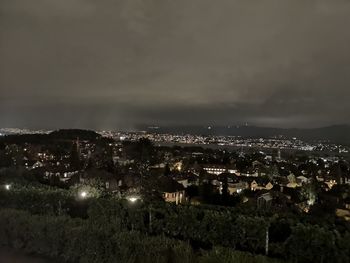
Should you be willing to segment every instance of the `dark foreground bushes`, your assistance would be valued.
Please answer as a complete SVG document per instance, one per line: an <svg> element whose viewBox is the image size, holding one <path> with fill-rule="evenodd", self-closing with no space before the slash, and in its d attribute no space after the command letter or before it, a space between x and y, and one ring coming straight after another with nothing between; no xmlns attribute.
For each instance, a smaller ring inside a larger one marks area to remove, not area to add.
<svg viewBox="0 0 350 263"><path fill-rule="evenodd" d="M0 245L14 248L22 250L28 253L32 253L58 259L67 262L126 262L130 263L139 262L150 262L154 263L169 262L175 262L188 263L192 262L205 263L228 262L252 263L255 262L278 262L262 256L254 256L246 253L238 252L226 248L215 248L210 251L194 252L190 246L185 242L179 241L162 236L150 237L135 231L131 231L113 232L109 226L97 226L88 220L74 219L64 216L32 215L27 212L9 209L4 209L0 211Z"/></svg>
<svg viewBox="0 0 350 263"><path fill-rule="evenodd" d="M58 188L51 189L47 187L36 187L30 186L24 187L15 185L17 186L12 186L10 191L5 190L4 187L0 187L0 207L3 207L16 209L29 211L33 214L38 214L55 215L62 214L66 213L69 208L76 202L74 198L69 193L67 190L57 189Z"/></svg>
<svg viewBox="0 0 350 263"><path fill-rule="evenodd" d="M29 211L28 214L38 214L30 217L35 222L28 222L26 218L20 217L14 221L5 222L6 228L0 225L1 229L7 229L16 238L9 238L11 247L23 247L29 251L51 256L60 255L67 259L75 261L80 260L81 254L92 259L95 252L90 255L82 251L95 251L90 249L90 245L98 246L99 258L102 252L108 257L116 257L115 249L121 247L129 237L134 243L128 244L128 248L136 245L137 236L140 240L138 252L151 241L155 240L153 244L165 244L165 248L157 245L149 251L157 251L157 255L162 255L162 261L165 256L174 253L167 242L189 245L196 250L204 249L210 251L206 254L201 253L201 261L209 254L211 259L227 255L222 252L212 255L216 250L211 248L220 247L227 247L228 257L234 257L247 254L239 254L233 250L245 251L256 254L265 254L266 229L269 233L269 255L273 257L302 263L313 262L333 262L337 263L350 262L350 239L349 224L344 221L341 228L334 224L315 225L285 216L276 215L272 218L261 216L243 214L231 209L217 207L213 209L199 206L176 206L171 204L138 202L132 204L126 200L119 200L111 198L88 199L84 200L78 199L67 191L52 189L34 189L20 188L9 191L0 191L0 207ZM41 246L40 240L46 240L35 237L41 233L55 239ZM38 249L30 249L34 243ZM21 231L27 234L20 238ZM50 244L55 247L44 248ZM31 231L37 228L41 231ZM161 254L157 249L163 249ZM187 249L180 249L181 253ZM142 254L143 259L148 257ZM29 238L28 245L25 241ZM137 262L137 258L132 262Z"/></svg>
<svg viewBox="0 0 350 263"><path fill-rule="evenodd" d="M237 214L230 211L216 211L193 206L174 206L168 205L161 207L156 207L154 203L151 207L134 205L128 208L120 203L107 200L92 200L89 209L89 220L98 225L112 225L121 229L135 229L141 232L150 233L154 235L163 235L185 241L189 241L193 245L206 249L217 246L258 254L264 254L266 242L266 231L269 231L269 256L300 263L316 262L330 262L335 263L350 262L350 234L348 230L340 231L331 225L320 226L306 223L302 224L294 220L277 216L270 218ZM150 212L152 216L152 222L151 227L148 218Z"/></svg>

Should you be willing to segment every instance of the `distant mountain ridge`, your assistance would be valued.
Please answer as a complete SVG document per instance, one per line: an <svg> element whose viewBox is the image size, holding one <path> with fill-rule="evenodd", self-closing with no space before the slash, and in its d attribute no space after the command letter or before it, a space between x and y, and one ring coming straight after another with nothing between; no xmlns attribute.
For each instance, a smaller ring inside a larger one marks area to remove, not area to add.
<svg viewBox="0 0 350 263"><path fill-rule="evenodd" d="M231 136L253 137L256 138L262 137L263 138L268 138L281 135L290 138L295 137L306 141L325 140L337 143L343 143L350 144L350 125L335 125L326 127L305 129L299 128L275 128L269 127L247 126L212 126L208 127L200 126L184 126L162 127L152 127L145 129L149 132L166 133L189 134L214 135Z"/></svg>

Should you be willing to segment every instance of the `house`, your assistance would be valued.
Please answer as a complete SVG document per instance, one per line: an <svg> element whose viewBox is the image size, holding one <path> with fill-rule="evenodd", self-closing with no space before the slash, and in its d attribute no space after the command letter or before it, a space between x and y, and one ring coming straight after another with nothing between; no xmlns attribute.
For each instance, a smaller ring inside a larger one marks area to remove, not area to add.
<svg viewBox="0 0 350 263"><path fill-rule="evenodd" d="M241 176L252 177L257 177L259 176L259 172L257 170L251 169L244 172L241 172L240 174Z"/></svg>
<svg viewBox="0 0 350 263"><path fill-rule="evenodd" d="M270 190L272 191L262 190L262 193L258 195L257 200L257 205L259 209L264 209L272 207L275 209L278 209L284 211L289 208L294 207L294 201L293 203L292 198L289 194L281 192L279 189L278 191Z"/></svg>
<svg viewBox="0 0 350 263"><path fill-rule="evenodd" d="M266 189L267 190L271 190L273 188L273 184L270 182L264 182L260 181L258 184L258 180L253 180L250 185L251 190L253 191Z"/></svg>
<svg viewBox="0 0 350 263"><path fill-rule="evenodd" d="M167 166L166 165L165 163L157 163L159 164L154 164L156 165L149 166L149 169L163 169Z"/></svg>
<svg viewBox="0 0 350 263"><path fill-rule="evenodd" d="M268 193L263 194L257 198L257 205L259 209L261 209L268 208L272 206L273 197L272 197L271 193L268 192Z"/></svg>
<svg viewBox="0 0 350 263"><path fill-rule="evenodd" d="M270 182L268 182L265 186L266 191L267 190L271 190L273 188L273 184Z"/></svg>
<svg viewBox="0 0 350 263"><path fill-rule="evenodd" d="M43 171L43 178L49 180L57 180L64 183L69 183L73 176L78 175L80 171L76 170L71 170L64 165L60 164L56 166L40 167L38 167L32 170L39 171Z"/></svg>
<svg viewBox="0 0 350 263"><path fill-rule="evenodd" d="M117 180L116 178L109 178L103 183L105 183L105 187L107 191L115 193L120 193L120 190L121 180Z"/></svg>
<svg viewBox="0 0 350 263"><path fill-rule="evenodd" d="M226 172L227 170L225 166L207 166L203 167L203 170L207 172L209 174L215 175L219 175Z"/></svg>
<svg viewBox="0 0 350 263"><path fill-rule="evenodd" d="M300 185L306 184L309 183L309 179L304 176L298 176L296 179L297 183Z"/></svg>
<svg viewBox="0 0 350 263"><path fill-rule="evenodd" d="M119 180L118 185L122 190L123 191L131 190L131 192L139 192L141 188L141 175L137 173L133 172L129 170L119 175L121 179Z"/></svg>
<svg viewBox="0 0 350 263"><path fill-rule="evenodd" d="M163 199L167 202L172 202L178 204L186 202L186 196L184 188L184 186L176 181L169 177L163 176L161 176L157 178L158 179L154 182L155 184L155 190L158 190L161 194L162 192Z"/></svg>
<svg viewBox="0 0 350 263"><path fill-rule="evenodd" d="M186 199L185 198L185 191L183 190L181 191L177 191L163 192L163 197L166 202L172 202L177 204L184 203Z"/></svg>
<svg viewBox="0 0 350 263"><path fill-rule="evenodd" d="M131 159L124 158L118 157L120 156L117 156L113 157L113 162L116 166L117 163L119 166L127 166L133 164L134 164L135 161Z"/></svg>
<svg viewBox="0 0 350 263"><path fill-rule="evenodd" d="M244 190L248 188L249 188L249 184L246 182L241 181L237 183L228 183L228 190L231 195L236 193L240 193Z"/></svg>
<svg viewBox="0 0 350 263"><path fill-rule="evenodd" d="M224 173L221 174L217 176L217 180L221 181L219 182L224 182L226 179L228 183L237 183L242 180L240 180L240 176L236 174Z"/></svg>
<svg viewBox="0 0 350 263"><path fill-rule="evenodd" d="M289 182L286 186L286 187L291 188L296 188L300 186L295 182Z"/></svg>
<svg viewBox="0 0 350 263"><path fill-rule="evenodd" d="M189 174L174 178L176 181L184 186L184 188L186 188L192 185L197 185L199 184L199 180L198 176L192 173L189 173Z"/></svg>
<svg viewBox="0 0 350 263"><path fill-rule="evenodd" d="M349 175L345 175L345 176L340 177L340 184L350 184L350 176Z"/></svg>
<svg viewBox="0 0 350 263"><path fill-rule="evenodd" d="M333 186L337 184L336 180L330 179L329 179L324 182L328 187L328 189L332 189Z"/></svg>
<svg viewBox="0 0 350 263"><path fill-rule="evenodd" d="M237 168L233 167L229 167L228 166L227 171L229 174L233 174L240 175L239 170L238 172Z"/></svg>
<svg viewBox="0 0 350 263"><path fill-rule="evenodd" d="M208 166L204 166L203 169L205 171L209 174L215 175L219 175L223 173L237 174L239 173L237 169L233 166L228 166L230 167L223 165L206 165Z"/></svg>
<svg viewBox="0 0 350 263"><path fill-rule="evenodd" d="M263 165L260 161L256 160L252 162L252 165L254 168L263 166Z"/></svg>
<svg viewBox="0 0 350 263"><path fill-rule="evenodd" d="M346 221L350 221L350 211L346 209L336 209L336 214L337 216L342 218L346 220Z"/></svg>
<svg viewBox="0 0 350 263"><path fill-rule="evenodd" d="M178 183L183 185L184 187L185 188L186 188L192 184L189 183L189 179L187 178L178 178L180 179L176 179L176 180Z"/></svg>

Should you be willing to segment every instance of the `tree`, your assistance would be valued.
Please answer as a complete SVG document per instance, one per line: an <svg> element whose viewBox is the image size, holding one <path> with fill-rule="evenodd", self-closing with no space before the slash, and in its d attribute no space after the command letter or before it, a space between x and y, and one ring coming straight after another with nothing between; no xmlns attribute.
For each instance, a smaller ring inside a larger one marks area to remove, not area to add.
<svg viewBox="0 0 350 263"><path fill-rule="evenodd" d="M1 150L0 151L0 168L5 167L10 167L12 164L13 163L11 158L10 155L8 155L5 151Z"/></svg>
<svg viewBox="0 0 350 263"><path fill-rule="evenodd" d="M302 197L306 202L307 200L308 205L312 206L313 205L317 202L318 198L318 194L320 193L320 189L318 183L315 179L311 179L309 183L304 185L303 186L300 192Z"/></svg>
<svg viewBox="0 0 350 263"><path fill-rule="evenodd" d="M335 244L335 236L332 232L325 229L321 227L317 226L305 225L299 224L292 228L292 234L288 239L286 243L286 250L290 258L302 263L311 262L335 262L334 254L336 249Z"/></svg>
<svg viewBox="0 0 350 263"><path fill-rule="evenodd" d="M170 174L170 168L168 163L167 163L164 169L164 176L169 176Z"/></svg>
<svg viewBox="0 0 350 263"><path fill-rule="evenodd" d="M79 170L81 165L80 164L80 155L78 151L79 146L78 143L79 142L74 142L72 145L70 156L70 164L73 169L78 170Z"/></svg>
<svg viewBox="0 0 350 263"><path fill-rule="evenodd" d="M228 200L229 193L228 186L228 178L227 174L224 174L223 176L222 189L222 193L223 201L225 204Z"/></svg>
<svg viewBox="0 0 350 263"><path fill-rule="evenodd" d="M276 164L275 164L272 166L271 167L268 173L268 175L269 179L271 180L275 179L275 178L280 176L280 174L278 168Z"/></svg>

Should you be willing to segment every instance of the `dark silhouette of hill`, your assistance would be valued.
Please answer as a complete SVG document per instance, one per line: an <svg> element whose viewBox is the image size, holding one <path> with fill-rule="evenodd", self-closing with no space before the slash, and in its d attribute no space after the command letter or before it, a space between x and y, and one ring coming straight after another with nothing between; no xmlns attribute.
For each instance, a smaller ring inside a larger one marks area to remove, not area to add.
<svg viewBox="0 0 350 263"><path fill-rule="evenodd" d="M48 134L51 138L56 139L60 139L73 140L78 138L81 140L88 140L92 141L102 137L102 136L94 131L90 130L74 129L62 129L60 130L54 131L49 134Z"/></svg>
<svg viewBox="0 0 350 263"><path fill-rule="evenodd" d="M7 143L20 144L27 143L40 144L53 142L58 141L67 141L76 140L78 137L80 141L81 140L95 141L101 139L101 135L95 132L90 130L70 129L64 129L60 130L54 131L48 134L34 134L12 135L7 135L0 138L0 143Z"/></svg>

